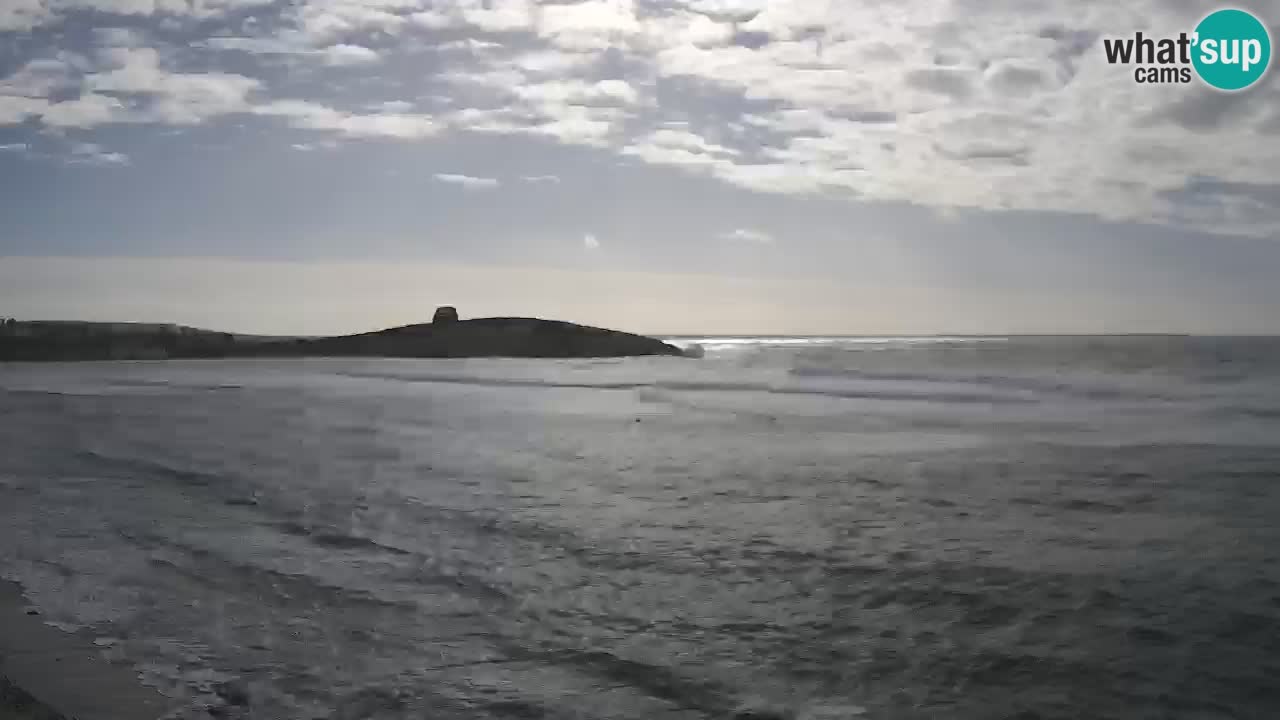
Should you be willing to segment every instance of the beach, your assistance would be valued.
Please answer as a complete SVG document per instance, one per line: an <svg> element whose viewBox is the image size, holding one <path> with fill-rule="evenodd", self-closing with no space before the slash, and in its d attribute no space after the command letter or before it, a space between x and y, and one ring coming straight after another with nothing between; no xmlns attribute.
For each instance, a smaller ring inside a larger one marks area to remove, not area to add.
<svg viewBox="0 0 1280 720"><path fill-rule="evenodd" d="M167 712L170 705L160 694L144 687L128 665L108 662L89 638L50 627L30 606L17 583L0 581L0 718L20 720L155 720Z"/></svg>

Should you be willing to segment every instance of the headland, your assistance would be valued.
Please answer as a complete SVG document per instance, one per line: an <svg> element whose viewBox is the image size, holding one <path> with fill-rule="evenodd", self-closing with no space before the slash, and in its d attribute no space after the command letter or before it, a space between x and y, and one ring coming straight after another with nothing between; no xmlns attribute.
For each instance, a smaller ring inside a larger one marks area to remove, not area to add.
<svg viewBox="0 0 1280 720"><path fill-rule="evenodd" d="M0 361L140 360L255 357L264 358L339 357L459 358L472 357L570 358L682 355L681 349L657 339L631 333L552 320L518 317L496 317L461 320L452 307L441 307L429 323L415 324L357 334L321 337L240 335L171 324L7 320L0 322Z"/></svg>

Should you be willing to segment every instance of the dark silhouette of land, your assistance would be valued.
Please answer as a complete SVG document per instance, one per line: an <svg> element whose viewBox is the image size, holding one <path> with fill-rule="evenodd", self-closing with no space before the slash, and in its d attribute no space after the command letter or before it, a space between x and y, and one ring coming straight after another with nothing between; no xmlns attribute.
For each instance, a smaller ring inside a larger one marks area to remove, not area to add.
<svg viewBox="0 0 1280 720"><path fill-rule="evenodd" d="M255 357L379 357L436 358L489 357L564 358L681 355L681 349L659 340L634 334L559 321L514 317L502 317L459 320L455 309L439 308L432 322L351 335L326 337L271 337L223 333L170 324L100 323L70 321L0 322L0 361L57 361Z"/></svg>

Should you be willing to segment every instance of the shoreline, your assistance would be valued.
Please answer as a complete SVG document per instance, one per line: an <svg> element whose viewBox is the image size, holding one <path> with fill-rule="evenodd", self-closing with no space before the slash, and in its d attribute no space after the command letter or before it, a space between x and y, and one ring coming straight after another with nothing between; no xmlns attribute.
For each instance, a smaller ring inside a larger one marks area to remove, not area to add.
<svg viewBox="0 0 1280 720"><path fill-rule="evenodd" d="M580 358L682 355L681 349L651 337L566 322L522 317L494 317L459 320L455 308L439 308L431 322L348 335L306 338L249 340L242 336L174 325L140 325L65 321L0 322L0 359L30 361L156 360L182 358L275 357L316 357L339 356L436 358L485 357Z"/></svg>
<svg viewBox="0 0 1280 720"><path fill-rule="evenodd" d="M131 666L109 662L92 643L79 634L61 631L45 623L44 616L28 614L29 605L20 584L0 579L0 720L156 720L172 710L173 702L154 690L143 685Z"/></svg>

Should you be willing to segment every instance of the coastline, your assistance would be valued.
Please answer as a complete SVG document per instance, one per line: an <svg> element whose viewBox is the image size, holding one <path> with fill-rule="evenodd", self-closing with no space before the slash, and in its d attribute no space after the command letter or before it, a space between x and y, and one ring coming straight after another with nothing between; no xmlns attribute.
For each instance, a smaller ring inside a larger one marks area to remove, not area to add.
<svg viewBox="0 0 1280 720"><path fill-rule="evenodd" d="M156 720L170 711L172 703L157 692L142 685L132 668L106 661L93 644L77 634L64 632L46 624L41 616L28 614L29 605L19 584L0 579L0 720Z"/></svg>
<svg viewBox="0 0 1280 720"><path fill-rule="evenodd" d="M682 349L651 337L560 321L518 317L496 317L459 320L452 308L441 308L432 322L340 336L277 338L250 337L181 326L67 321L6 322L0 325L0 361L61 361L256 358L357 357L452 358L477 357L558 358L597 358L643 356L682 356Z"/></svg>

